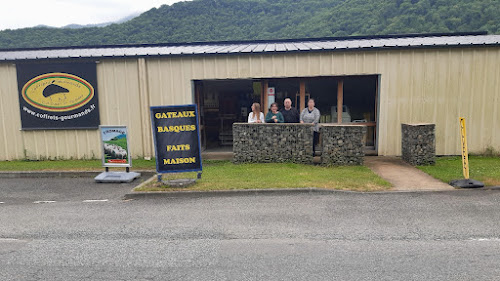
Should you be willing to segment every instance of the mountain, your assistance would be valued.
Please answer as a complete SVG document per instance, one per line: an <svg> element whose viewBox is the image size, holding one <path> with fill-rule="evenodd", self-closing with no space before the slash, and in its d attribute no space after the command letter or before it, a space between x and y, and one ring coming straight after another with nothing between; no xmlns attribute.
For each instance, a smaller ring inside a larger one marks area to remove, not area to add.
<svg viewBox="0 0 500 281"><path fill-rule="evenodd" d="M69 24L65 26L61 27L55 27L41 24L34 27L32 28L39 28L37 29L46 28L52 28L73 29L89 28L94 27L103 27L108 26L112 24L117 24L126 22L140 15L142 13L136 12L138 13L134 13L115 21L101 23L93 24L79 25L81 24Z"/></svg>
<svg viewBox="0 0 500 281"><path fill-rule="evenodd" d="M194 0L187 2L179 2L170 6L164 5L159 8L154 8L126 22L100 27L91 27L75 29L67 28L58 29L42 27L0 31L0 48L33 48L55 46L74 46L113 44L167 43L180 42L273 39L388 34L484 31L500 35L500 0L494 0Z"/></svg>
<svg viewBox="0 0 500 281"><path fill-rule="evenodd" d="M96 27L104 27L113 24L117 24L126 22L142 14L137 12L122 18L116 21L108 22L93 24L79 25L81 24L70 24L62 27L62 28L75 29L85 28Z"/></svg>

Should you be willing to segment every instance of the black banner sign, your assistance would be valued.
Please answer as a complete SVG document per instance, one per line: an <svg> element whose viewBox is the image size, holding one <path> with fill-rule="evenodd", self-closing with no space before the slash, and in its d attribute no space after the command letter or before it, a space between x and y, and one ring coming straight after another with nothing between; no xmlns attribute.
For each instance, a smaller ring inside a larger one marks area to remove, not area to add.
<svg viewBox="0 0 500 281"><path fill-rule="evenodd" d="M18 84L22 129L26 130L41 129L97 129L100 123L97 92L97 85L96 66L95 62L73 62L71 63L21 63L16 65Z"/></svg>
<svg viewBox="0 0 500 281"><path fill-rule="evenodd" d="M199 135L197 105L182 105L180 106L169 106L151 107L151 115L153 131L153 137L155 141L156 165L158 173L189 172L202 170L200 142Z"/></svg>

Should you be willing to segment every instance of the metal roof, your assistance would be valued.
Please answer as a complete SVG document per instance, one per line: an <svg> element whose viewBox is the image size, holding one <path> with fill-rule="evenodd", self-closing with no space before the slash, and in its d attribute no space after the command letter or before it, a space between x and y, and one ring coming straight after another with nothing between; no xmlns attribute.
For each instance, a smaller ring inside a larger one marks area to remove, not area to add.
<svg viewBox="0 0 500 281"><path fill-rule="evenodd" d="M297 52L306 52L355 50L405 48L425 48L471 46L500 46L500 35L486 35L482 33L475 34L447 34L363 37L327 38L266 41L220 42L181 43L171 44L102 46L55 48L0 50L0 61L12 61L46 59L98 58L123 57L169 56L204 55L231 54L251 54Z"/></svg>

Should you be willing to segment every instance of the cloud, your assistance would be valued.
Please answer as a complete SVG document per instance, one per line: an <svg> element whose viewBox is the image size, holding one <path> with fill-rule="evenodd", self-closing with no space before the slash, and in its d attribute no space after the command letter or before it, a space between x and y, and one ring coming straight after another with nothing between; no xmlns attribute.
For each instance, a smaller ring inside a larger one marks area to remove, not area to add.
<svg viewBox="0 0 500 281"><path fill-rule="evenodd" d="M91 24L115 21L134 13L141 12L166 4L170 5L181 0L81 0L46 0L42 1L38 0L16 0L3 2L0 11L0 30L7 29L11 29L44 25L59 27L71 24Z"/></svg>

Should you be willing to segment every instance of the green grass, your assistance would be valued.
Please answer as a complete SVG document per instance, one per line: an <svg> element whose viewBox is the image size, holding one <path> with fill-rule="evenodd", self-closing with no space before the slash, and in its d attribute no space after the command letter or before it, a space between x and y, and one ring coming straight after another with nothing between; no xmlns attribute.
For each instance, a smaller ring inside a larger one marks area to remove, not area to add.
<svg viewBox="0 0 500 281"><path fill-rule="evenodd" d="M155 181L135 190L137 191L169 191L186 190L195 191L218 190L251 189L288 188L306 188L310 187L345 190L366 191L373 191L386 190L390 188L390 184L377 176L371 170L364 166L344 167L326 167L286 163L284 164L233 164L228 161L210 161L204 165L203 170L202 179L192 186L187 188L170 188ZM179 175L165 176L170 178L182 176L188 178L193 178L195 174L191 173L187 175Z"/></svg>
<svg viewBox="0 0 500 281"><path fill-rule="evenodd" d="M35 161L27 160L5 161L0 161L0 171L98 171L103 169L101 159L97 160L53 160ZM134 159L132 162L133 166L133 169L142 170L146 169L149 170L155 170L155 161L153 160Z"/></svg>
<svg viewBox="0 0 500 281"><path fill-rule="evenodd" d="M279 164L233 164L229 161L206 160L203 164L203 171L202 178L195 185L188 188L178 189L169 188L154 181L138 191L165 191L188 190L221 190L244 189L291 188L305 188L309 187L361 191L373 191L386 190L390 188L390 184L380 178L365 166L343 167L327 167L287 163ZM52 160L39 161L19 160L17 161L0 161L0 171L103 171L101 160ZM133 170L155 170L155 160L133 159ZM163 178L195 177L197 173L183 173L181 174L166 174ZM124 168L115 168L122 171Z"/></svg>
<svg viewBox="0 0 500 281"><path fill-rule="evenodd" d="M496 156L469 156L470 178L481 181L488 186L500 186L500 157ZM460 156L456 156L452 157L438 157L436 160L436 165L432 166L418 166L419 169L444 182L449 183L451 180L463 178L462 169L462 162Z"/></svg>
<svg viewBox="0 0 500 281"><path fill-rule="evenodd" d="M105 143L117 145L121 147L125 150L127 150L127 139L125 138L121 138L121 139L106 141L105 142Z"/></svg>

